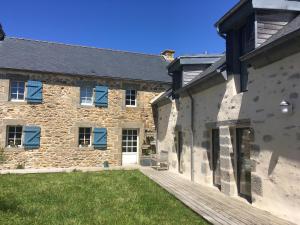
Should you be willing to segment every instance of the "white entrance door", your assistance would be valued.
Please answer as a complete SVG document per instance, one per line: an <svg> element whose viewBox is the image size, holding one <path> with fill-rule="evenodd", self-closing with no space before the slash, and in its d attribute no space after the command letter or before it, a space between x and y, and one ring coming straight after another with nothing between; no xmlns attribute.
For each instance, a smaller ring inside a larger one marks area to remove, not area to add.
<svg viewBox="0 0 300 225"><path fill-rule="evenodd" d="M122 165L138 164L138 130L134 129L124 129L122 132Z"/></svg>

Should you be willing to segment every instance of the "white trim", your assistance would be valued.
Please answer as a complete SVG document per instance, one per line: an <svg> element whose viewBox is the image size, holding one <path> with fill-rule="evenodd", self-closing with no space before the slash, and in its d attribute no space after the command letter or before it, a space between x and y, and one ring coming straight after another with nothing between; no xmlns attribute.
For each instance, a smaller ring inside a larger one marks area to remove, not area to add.
<svg viewBox="0 0 300 225"><path fill-rule="evenodd" d="M125 106L128 107L137 107L137 90L133 89L128 89L126 90L125 91ZM132 101L131 97L134 96L135 99L133 100ZM128 106L127 101L129 101L130 103ZM134 95L132 93L133 90L135 92ZM129 96L129 99L127 100L127 96ZM134 105L132 104L130 104L134 101ZM128 91L131 93L127 94L127 92Z"/></svg>
<svg viewBox="0 0 300 225"><path fill-rule="evenodd" d="M93 106L94 104L94 88L89 86L81 86L80 89L80 105L87 106ZM92 92L92 96L91 97L87 97L88 91L86 90L90 89L92 90L91 94ZM84 94L86 95L82 96L82 94L84 88ZM83 98L86 101L82 102ZM87 102L88 99L90 99L90 102Z"/></svg>
<svg viewBox="0 0 300 225"><path fill-rule="evenodd" d="M78 146L81 148L91 147L92 145L92 128L90 127L79 127L78 130ZM88 140L89 140L89 145L82 145L80 144L80 140L83 140L85 142ZM87 134L86 129L90 129L90 132L89 139L88 139L85 138L85 134ZM84 136L84 138L82 139L80 139L80 134L83 134ZM80 133L80 129L84 129L84 132L82 133Z"/></svg>
<svg viewBox="0 0 300 225"><path fill-rule="evenodd" d="M14 80L10 80L9 98L10 101L15 102L24 102L26 97L25 95L26 93L26 82L24 81ZM17 87L17 92L13 93L12 90L12 86L13 88L12 84L13 82L17 83L16 89ZM19 92L20 87L19 83L24 83L23 93ZM16 98L12 98L12 94L18 95L17 96ZM20 93L21 94L23 95L23 99L19 98Z"/></svg>
<svg viewBox="0 0 300 225"><path fill-rule="evenodd" d="M7 129L6 132L6 147L9 148L22 148L23 144L23 127L18 125L8 125L6 129ZM20 141L21 142L20 145L13 145L14 146L9 145L9 132L10 134L9 130L10 128L14 128L14 132L13 133L14 135L13 140L14 144L17 140L16 136L17 134L17 133L21 134ZM21 132L17 132L16 133L16 128L19 127L21 128Z"/></svg>
<svg viewBox="0 0 300 225"><path fill-rule="evenodd" d="M121 145L122 157L122 165L126 165L139 164L139 151L140 153L139 144L139 129L122 129ZM136 150L135 152L131 151L128 151L123 152L123 148L125 147L127 151L128 149L129 148L136 148ZM126 131L127 131L125 143L127 144L123 145L124 141L123 140L123 132ZM136 135L132 134L128 134L128 131L136 131ZM136 136L136 140L133 140L133 137ZM136 145L132 144L136 141ZM129 137L131 137L131 140L129 140ZM127 163L126 161L127 159Z"/></svg>

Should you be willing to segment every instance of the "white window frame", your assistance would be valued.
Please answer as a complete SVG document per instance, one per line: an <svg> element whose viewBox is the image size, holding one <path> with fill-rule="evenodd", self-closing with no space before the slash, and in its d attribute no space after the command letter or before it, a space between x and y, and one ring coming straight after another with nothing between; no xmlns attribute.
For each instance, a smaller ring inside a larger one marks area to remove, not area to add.
<svg viewBox="0 0 300 225"><path fill-rule="evenodd" d="M11 80L10 83L10 90L9 97L10 101L15 102L24 102L25 100L26 89L26 85L25 81ZM19 95L22 93L19 93L20 83L23 83L24 85L23 99L19 99ZM17 83L17 92L15 93L12 92L12 87L13 87L12 85L14 82ZM17 96L17 98L12 98L12 94L16 94Z"/></svg>
<svg viewBox="0 0 300 225"><path fill-rule="evenodd" d="M94 88L89 86L84 86L80 87L80 105L87 106L93 106L94 104ZM88 89L92 89L92 95L91 97L87 97ZM87 103L87 102L82 102L82 100L84 97L85 101L87 101L87 99L91 98L91 102ZM82 96L82 90L84 89L85 96L83 97Z"/></svg>
<svg viewBox="0 0 300 225"><path fill-rule="evenodd" d="M137 129L123 129L122 132L122 153L137 153L138 155L139 149L139 133ZM126 132L126 137L124 141L124 138L124 132ZM128 151L128 148L131 148L131 151ZM136 151L133 151L133 148L136 148ZM133 145L134 142L136 142L136 145ZM125 147L126 151L123 151L123 150ZM136 134L133 133L136 132Z"/></svg>
<svg viewBox="0 0 300 225"><path fill-rule="evenodd" d="M91 147L92 145L92 128L90 127L80 127L78 130L78 143L79 147ZM85 143L86 140L89 140L89 145L81 145L80 142L82 139ZM89 139L86 139L87 128L88 129L90 129L90 132ZM81 133L82 134L83 134L83 138L84 139L80 138ZM79 130L84 129L83 132L84 133L79 132L81 131Z"/></svg>
<svg viewBox="0 0 300 225"><path fill-rule="evenodd" d="M23 141L23 127L18 125L15 125L11 126L7 126L7 130L6 135L7 135L6 146L9 148L14 148L18 147L16 148L22 147ZM10 143L9 133L11 132L9 132L10 128L14 128L13 135L14 133L13 142L13 146L12 146L8 143ZM16 145L16 141L19 139L20 141L20 145ZM17 132L17 128L21 128L21 132ZM20 138L17 138L17 135L18 133L21 134Z"/></svg>
<svg viewBox="0 0 300 225"><path fill-rule="evenodd" d="M127 89L125 92L125 103L126 107L136 107L137 105L137 90L133 89ZM133 101L131 98L133 96L135 97ZM131 104L127 104L127 101L131 102L129 103ZM134 94L132 94L132 91L134 91ZM134 104L131 103L134 102Z"/></svg>

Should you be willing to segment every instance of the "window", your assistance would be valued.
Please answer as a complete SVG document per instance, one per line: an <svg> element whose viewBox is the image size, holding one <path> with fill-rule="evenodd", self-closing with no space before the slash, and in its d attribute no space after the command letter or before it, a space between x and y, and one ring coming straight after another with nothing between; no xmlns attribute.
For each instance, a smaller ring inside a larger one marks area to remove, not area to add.
<svg viewBox="0 0 300 225"><path fill-rule="evenodd" d="M25 82L23 81L11 81L10 92L10 97L11 101L24 101L25 84Z"/></svg>
<svg viewBox="0 0 300 225"><path fill-rule="evenodd" d="M122 152L137 152L138 142L138 131L136 130L126 129L128 130L123 130L122 137Z"/></svg>
<svg viewBox="0 0 300 225"><path fill-rule="evenodd" d="M7 141L7 146L10 147L20 147L22 144L22 126L8 126Z"/></svg>
<svg viewBox="0 0 300 225"><path fill-rule="evenodd" d="M81 105L93 105L93 94L94 92L92 87L81 87L80 90L80 101Z"/></svg>
<svg viewBox="0 0 300 225"><path fill-rule="evenodd" d="M126 90L126 106L133 107L137 106L136 105L136 99L137 91L135 90Z"/></svg>
<svg viewBox="0 0 300 225"><path fill-rule="evenodd" d="M87 147L91 145L91 128L79 128L79 146L82 147Z"/></svg>

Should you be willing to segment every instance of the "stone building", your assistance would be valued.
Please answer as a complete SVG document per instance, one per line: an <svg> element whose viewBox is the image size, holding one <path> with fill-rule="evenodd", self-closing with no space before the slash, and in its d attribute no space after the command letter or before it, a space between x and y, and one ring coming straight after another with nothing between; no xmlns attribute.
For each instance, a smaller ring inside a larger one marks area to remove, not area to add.
<svg viewBox="0 0 300 225"><path fill-rule="evenodd" d="M0 44L0 142L5 160L0 167L14 169L19 166L27 168L58 167L101 167L106 160L112 165L136 164L139 160L143 145L148 145L146 137L153 137L155 131L150 100L170 87L170 79L167 75L167 66L169 62L161 55L150 55L77 46L13 38L5 38ZM170 57L170 51L165 51L166 56Z"/></svg>
<svg viewBox="0 0 300 225"><path fill-rule="evenodd" d="M255 206L297 223L300 221L300 184L300 120L299 101L300 69L299 65L300 55L300 15L300 1L288 1L280 0L270 1L254 0L252 1L241 1L220 19L216 25L221 36L226 39L226 54L187 83L180 82L184 76L184 69L178 68L174 71L174 62L168 66L169 74L173 80L173 89L160 96L153 101L153 107L157 113L157 127L158 151L168 151L170 170L179 174L197 183L217 188L226 195L238 198L243 201L247 201Z"/></svg>

